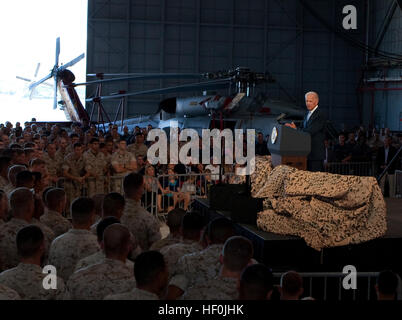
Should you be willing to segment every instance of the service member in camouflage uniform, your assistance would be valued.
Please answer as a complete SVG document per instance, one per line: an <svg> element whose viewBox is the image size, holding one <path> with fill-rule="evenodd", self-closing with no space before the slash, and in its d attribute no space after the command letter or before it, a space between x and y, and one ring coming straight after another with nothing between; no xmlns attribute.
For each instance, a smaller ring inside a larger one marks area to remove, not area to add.
<svg viewBox="0 0 402 320"><path fill-rule="evenodd" d="M63 189L55 188L50 190L46 193L45 200L46 207L45 209L45 213L40 217L40 221L47 226L52 229L56 237L57 237L65 233L72 228L70 221L62 216L63 213L66 207L66 195Z"/></svg>
<svg viewBox="0 0 402 320"><path fill-rule="evenodd" d="M136 288L129 292L107 296L105 300L159 300L159 298L163 298L166 288L169 274L168 269L162 254L156 251L148 251L140 254L137 258L134 268L134 272L136 283Z"/></svg>
<svg viewBox="0 0 402 320"><path fill-rule="evenodd" d="M105 229L103 241L105 254L106 258L100 263L76 271L70 278L67 285L72 299L85 300L97 300L102 299L111 294L123 293L132 290L135 286L135 282L133 273L133 269L126 265L126 258L131 250L130 232L126 227L120 224L114 224L109 226Z"/></svg>
<svg viewBox="0 0 402 320"><path fill-rule="evenodd" d="M105 258L105 254L103 249L100 250L93 254L78 261L74 271L99 263L103 262ZM112 216L108 216L104 218L97 224L96 229L97 238L100 248L104 247L103 241L103 237L105 229L109 226L113 224L120 223L120 220ZM127 259L126 264L132 271L133 269L134 263Z"/></svg>
<svg viewBox="0 0 402 320"><path fill-rule="evenodd" d="M38 226L30 225L19 230L16 239L16 244L21 261L16 267L5 271L0 274L0 284L4 285L16 291L22 299L29 300L42 300L69 299L69 295L62 279L58 277L54 279L55 280L56 289L45 289L43 283L47 274L42 272L41 263L45 250L45 239L43 233Z"/></svg>
<svg viewBox="0 0 402 320"><path fill-rule="evenodd" d="M194 211L187 214L183 216L181 228L183 240L179 243L164 247L159 251L163 254L168 266L170 275L176 274L177 261L184 255L202 250L202 247L200 243L200 237L204 224L203 218L198 212Z"/></svg>
<svg viewBox="0 0 402 320"><path fill-rule="evenodd" d="M188 286L192 286L196 284L205 282L217 276L219 273L221 267L220 258L223 248L223 246L227 239L231 237L235 234L232 222L225 218L218 218L209 222L209 223L206 229L206 239L208 246L204 250L184 255L178 261L175 270L175 274L171 274L172 278L168 286L176 286L184 292L187 288L182 285L182 277L185 276L188 281Z"/></svg>
<svg viewBox="0 0 402 320"><path fill-rule="evenodd" d="M274 285L274 280L272 272L268 267L262 264L254 264L246 267L242 272L239 284L239 295L238 300L270 300L273 291Z"/></svg>
<svg viewBox="0 0 402 320"><path fill-rule="evenodd" d="M141 156L145 158L146 157L147 157L148 148L144 143L144 137L143 133L137 133L135 137L135 143L131 144L127 147L127 150L132 153L135 157Z"/></svg>
<svg viewBox="0 0 402 320"><path fill-rule="evenodd" d="M89 150L84 153L83 157L85 165L85 170L89 173L88 182L88 196L91 197L96 194L105 194L105 176L107 168L107 162L105 158L103 153L99 152L99 140L96 138L91 138L89 145Z"/></svg>
<svg viewBox="0 0 402 320"><path fill-rule="evenodd" d="M186 213L186 211L180 208L176 208L168 212L167 221L166 223L169 228L169 234L167 237L156 242L151 246L150 250L154 250L159 251L164 247L181 242L181 235L180 231L181 223L182 219Z"/></svg>
<svg viewBox="0 0 402 320"><path fill-rule="evenodd" d="M127 226L130 231L136 238L143 251L149 250L153 243L161 239L160 228L159 223L154 216L142 207L140 202L144 188L143 184L144 180L140 174L134 173L129 173L124 179L124 192L126 201L123 215L121 218L121 223Z"/></svg>
<svg viewBox="0 0 402 320"><path fill-rule="evenodd" d="M61 165L64 161L65 158L68 154L67 149L68 143L66 139L64 138L60 138L58 146L58 150L56 151L55 155L57 162Z"/></svg>
<svg viewBox="0 0 402 320"><path fill-rule="evenodd" d="M122 193L122 182L125 175L130 172L136 171L137 167L136 160L135 156L128 151L127 152L127 148L126 141L122 139L118 145L118 149L112 156L111 160L111 164L113 168L114 173L111 179L111 191Z"/></svg>
<svg viewBox="0 0 402 320"><path fill-rule="evenodd" d="M84 172L85 170L85 165L83 157L82 158L83 147L81 143L76 143L74 146L74 152L67 155L64 160L62 167L65 180L64 188L66 192L67 198L68 203L71 203L75 198L80 197L82 193L85 180L89 174Z"/></svg>
<svg viewBox="0 0 402 320"><path fill-rule="evenodd" d="M34 197L31 191L26 188L16 188L10 195L10 205L13 215L11 220L4 224L0 225L0 271L14 267L19 263L19 259L16 244L16 237L18 230L30 224L34 213Z"/></svg>
<svg viewBox="0 0 402 320"><path fill-rule="evenodd" d="M56 155L56 145L53 143L49 143L47 147L47 153L46 151L41 158L45 161L49 179L53 185L56 185L57 181L60 174L60 162Z"/></svg>
<svg viewBox="0 0 402 320"><path fill-rule="evenodd" d="M235 236L228 239L225 243L221 258L222 268L218 276L203 283L195 284L197 285L191 287L184 293L183 298L185 300L235 300L238 296L237 284L240 278L242 272L246 266L252 262L253 248L251 241L241 236Z"/></svg>
<svg viewBox="0 0 402 320"><path fill-rule="evenodd" d="M60 276L66 281L74 271L76 265L79 260L92 254L98 251L99 247L96 236L89 231L90 227L93 223L94 211L94 204L92 199L82 197L74 200L71 206L73 228L64 234L55 239L51 245L49 256L49 263L56 267Z"/></svg>

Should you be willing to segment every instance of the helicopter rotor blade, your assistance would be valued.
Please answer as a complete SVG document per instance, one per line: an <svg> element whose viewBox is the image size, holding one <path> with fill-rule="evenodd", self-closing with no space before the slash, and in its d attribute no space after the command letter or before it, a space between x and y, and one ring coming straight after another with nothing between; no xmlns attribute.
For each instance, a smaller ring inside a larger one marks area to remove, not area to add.
<svg viewBox="0 0 402 320"><path fill-rule="evenodd" d="M29 90L31 90L39 85L49 79L53 76L53 72L52 72L43 78L29 85Z"/></svg>
<svg viewBox="0 0 402 320"><path fill-rule="evenodd" d="M55 66L57 66L58 68L59 63L60 47L60 37L57 37L56 41L56 45L55 60Z"/></svg>
<svg viewBox="0 0 402 320"><path fill-rule="evenodd" d="M113 95L98 97L97 99L105 100L114 99L125 97L143 95L150 95L154 94L155 95L173 93L178 92L193 91L197 91L211 89L218 89L227 88L231 83L231 78L227 78L225 79L217 80L213 81L209 81L201 83L197 83L172 87L156 89L142 91L130 93ZM90 98L85 100L90 103L95 98Z"/></svg>
<svg viewBox="0 0 402 320"><path fill-rule="evenodd" d="M29 82L33 81L31 79L23 78L25 77L16 76L17 79Z"/></svg>
<svg viewBox="0 0 402 320"><path fill-rule="evenodd" d="M73 84L74 87L79 86L95 84L113 82L125 81L130 80L141 80L162 79L171 79L178 78L187 79L202 78L203 76L199 74L144 74L142 75L138 74L134 76L133 76L122 77L116 78L97 80L81 83L79 83Z"/></svg>
<svg viewBox="0 0 402 320"><path fill-rule="evenodd" d="M57 77L54 77L54 98L53 109L57 109L57 103L58 105L57 100Z"/></svg>
<svg viewBox="0 0 402 320"><path fill-rule="evenodd" d="M38 74L40 66L40 63L38 63L34 74L34 78L36 78Z"/></svg>
<svg viewBox="0 0 402 320"><path fill-rule="evenodd" d="M70 67L74 65L78 62L82 60L85 56L85 55L83 52L81 55L70 61L59 68L60 71L65 70L65 69Z"/></svg>
<svg viewBox="0 0 402 320"><path fill-rule="evenodd" d="M195 78L201 77L205 76L203 74L195 73L97 73L95 74L87 74L87 77L109 76L114 77L127 76L155 76L155 77L163 75L169 76L173 78L178 78L182 77Z"/></svg>

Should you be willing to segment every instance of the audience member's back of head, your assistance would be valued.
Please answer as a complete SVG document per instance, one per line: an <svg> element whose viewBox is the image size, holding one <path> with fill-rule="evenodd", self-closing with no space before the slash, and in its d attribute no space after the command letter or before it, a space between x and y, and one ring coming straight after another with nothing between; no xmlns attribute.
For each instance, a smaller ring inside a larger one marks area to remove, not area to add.
<svg viewBox="0 0 402 320"><path fill-rule="evenodd" d="M239 294L239 300L269 300L273 289L273 276L272 272L269 268L262 264L253 264L255 265L250 265L245 268L241 275L240 281Z"/></svg>
<svg viewBox="0 0 402 320"><path fill-rule="evenodd" d="M300 297L303 293L303 280L302 278L297 272L293 271L289 271L282 275L280 282L281 292L281 299L299 299Z"/></svg>
<svg viewBox="0 0 402 320"><path fill-rule="evenodd" d="M223 249L223 263L224 267L232 272L241 272L250 262L253 256L253 246L250 240L244 237L240 236L234 236L226 240Z"/></svg>
<svg viewBox="0 0 402 320"><path fill-rule="evenodd" d="M209 222L209 223L206 230L208 239L211 245L212 244L223 244L229 238L235 235L234 227L232 222L229 220L225 218L218 218Z"/></svg>
<svg viewBox="0 0 402 320"><path fill-rule="evenodd" d="M33 173L27 170L24 170L19 172L16 175L16 187L20 187L33 188L34 184L34 178Z"/></svg>
<svg viewBox="0 0 402 320"><path fill-rule="evenodd" d="M93 218L95 209L95 205L93 200L89 198L85 197L79 197L74 200L71 205L71 213L73 225L76 226L88 225L92 223Z"/></svg>
<svg viewBox="0 0 402 320"><path fill-rule="evenodd" d="M166 271L167 266L163 256L160 252L156 251L147 251L138 255L135 260L134 271L134 275L138 286L148 286L153 284L157 279L160 274Z"/></svg>
<svg viewBox="0 0 402 320"><path fill-rule="evenodd" d="M124 253L126 257L130 250L130 244L131 236L128 228L118 223L114 224L110 225L105 229L103 236L103 245L105 254L108 258L110 254L111 255L119 255Z"/></svg>
<svg viewBox="0 0 402 320"><path fill-rule="evenodd" d="M379 300L394 299L395 299L397 291L398 285L398 279L397 275L393 272L389 270L385 270L381 272L380 271L377 282L377 295Z"/></svg>
<svg viewBox="0 0 402 320"><path fill-rule="evenodd" d="M52 188L46 192L45 199L45 203L47 207L51 210L56 210L60 205L61 202L62 204L65 200L66 194L64 190L60 188Z"/></svg>
<svg viewBox="0 0 402 320"><path fill-rule="evenodd" d="M105 229L109 226L113 224L120 223L120 220L113 216L109 216L100 220L96 227L96 232L98 240L98 242L102 242Z"/></svg>
<svg viewBox="0 0 402 320"><path fill-rule="evenodd" d="M176 208L168 212L167 219L166 223L169 228L171 232L175 232L179 231L181 226L181 222L183 218L186 214L186 210L180 208Z"/></svg>
<svg viewBox="0 0 402 320"><path fill-rule="evenodd" d="M200 234L204 226L205 225L203 216L197 211L193 211L188 213L183 216L181 226L182 234L183 238L188 239L193 239L198 241L199 240ZM198 240L196 238L198 235Z"/></svg>
<svg viewBox="0 0 402 320"><path fill-rule="evenodd" d="M17 234L16 238L17 248L18 253L21 258L29 258L35 256L43 245L44 241L44 235L41 229L37 226L33 225L29 225L20 229Z"/></svg>
<svg viewBox="0 0 402 320"><path fill-rule="evenodd" d="M30 189L24 187L20 187L13 190L10 195L9 200L10 204L10 208L12 211L14 217L19 218L24 217L26 214L31 216L27 218L31 218L33 213L34 199L33 194Z"/></svg>
<svg viewBox="0 0 402 320"><path fill-rule="evenodd" d="M141 174L135 173L130 173L125 176L123 182L123 186L124 192L126 196L131 197L135 192L139 190L139 189L143 184L143 177Z"/></svg>
<svg viewBox="0 0 402 320"><path fill-rule="evenodd" d="M8 171L8 178L11 184L14 186L16 185L16 175L20 172L26 170L26 167L22 165L14 165L10 167Z"/></svg>
<svg viewBox="0 0 402 320"><path fill-rule="evenodd" d="M117 218L121 218L118 216L121 215L124 209L125 203L125 199L120 193L114 192L108 194L104 197L102 205L102 209L103 217L114 216Z"/></svg>

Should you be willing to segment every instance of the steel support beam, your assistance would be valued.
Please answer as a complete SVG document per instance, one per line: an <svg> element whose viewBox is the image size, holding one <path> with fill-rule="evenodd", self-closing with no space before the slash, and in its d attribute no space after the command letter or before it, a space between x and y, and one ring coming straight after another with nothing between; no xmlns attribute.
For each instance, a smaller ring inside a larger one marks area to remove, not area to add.
<svg viewBox="0 0 402 320"><path fill-rule="evenodd" d="M398 2L395 0L393 0L390 4L386 15L381 26L377 36L375 42L374 46L376 50L378 50L381 44L387 30L398 5Z"/></svg>

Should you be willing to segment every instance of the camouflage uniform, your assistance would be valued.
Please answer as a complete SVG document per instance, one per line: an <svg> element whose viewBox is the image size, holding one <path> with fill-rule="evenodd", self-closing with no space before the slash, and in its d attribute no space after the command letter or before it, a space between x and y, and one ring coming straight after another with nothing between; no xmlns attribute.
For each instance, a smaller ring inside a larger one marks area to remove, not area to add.
<svg viewBox="0 0 402 320"><path fill-rule="evenodd" d="M106 296L104 300L159 300L159 297L155 294L148 291L143 290L136 288L135 287L132 291L125 293L118 294Z"/></svg>
<svg viewBox="0 0 402 320"><path fill-rule="evenodd" d="M48 249L51 243L55 238L56 237L55 234L52 229L41 222L37 219L36 218L32 218L31 223L41 228L41 229L44 234L45 238L47 242L47 249Z"/></svg>
<svg viewBox="0 0 402 320"><path fill-rule="evenodd" d="M126 151L122 154L118 151L117 151L112 155L111 160L111 164L112 166L117 164L128 165L132 162L137 160L135 158L130 152ZM124 176L129 172L124 172L122 173L114 173L111 182L111 188L110 192L118 192L122 194L124 193L123 191L122 184Z"/></svg>
<svg viewBox="0 0 402 320"><path fill-rule="evenodd" d="M16 291L20 295L21 299L28 300L58 300L69 299L69 294L63 280L59 277L57 277L57 289L50 289L48 290L43 287L43 280L48 275L43 273L41 267L37 265L20 263L17 267L5 271L0 274L0 283Z"/></svg>
<svg viewBox="0 0 402 320"><path fill-rule="evenodd" d="M181 241L181 237L175 237L171 235L173 234L169 234L167 237L156 242L150 247L150 250L154 250L159 251L164 247L175 244L179 243Z"/></svg>
<svg viewBox="0 0 402 320"><path fill-rule="evenodd" d="M147 156L148 148L145 144L142 144L138 145L135 143L134 143L127 146L127 150L132 153L135 157L141 156L145 157Z"/></svg>
<svg viewBox="0 0 402 320"><path fill-rule="evenodd" d="M57 177L61 176L60 175L60 166L61 162L59 160L56 156L56 155L52 158L45 152L42 157L43 160L45 161L47 170L48 170L49 175Z"/></svg>
<svg viewBox="0 0 402 320"><path fill-rule="evenodd" d="M99 152L95 155L92 150L87 150L83 155L85 166L85 170L91 173L97 177L92 176L88 178L88 196L91 197L96 194L105 194L105 170L107 163L105 158L102 152Z"/></svg>
<svg viewBox="0 0 402 320"><path fill-rule="evenodd" d="M187 289L182 280L183 275L188 279L188 286L193 286L199 283L204 283L209 280L216 277L219 273L221 266L220 259L219 259L223 249L223 244L213 244L201 251L184 255L178 261L175 270L175 274L171 274L172 278L169 284L177 286L184 291Z"/></svg>
<svg viewBox="0 0 402 320"><path fill-rule="evenodd" d="M197 242L190 240L183 240L182 242L165 247L160 250L164 257L169 269L169 274L172 275L177 273L176 270L178 260L184 255L202 250L202 246Z"/></svg>
<svg viewBox="0 0 402 320"><path fill-rule="evenodd" d="M127 227L137 240L142 250L147 251L153 243L161 239L159 223L153 215L147 211L141 206L139 201L135 201L130 199L126 199L125 209L122 217L121 218L121 223Z"/></svg>
<svg viewBox="0 0 402 320"><path fill-rule="evenodd" d="M5 286L1 285L0 286L0 300L19 300L21 299L17 292L14 290Z"/></svg>
<svg viewBox="0 0 402 320"><path fill-rule="evenodd" d="M80 269L85 268L89 266L103 262L105 258L105 253L101 250L93 254L78 261L78 262L75 268L75 271L78 271ZM134 269L134 263L131 261L127 259L125 264L129 269L133 271Z"/></svg>
<svg viewBox="0 0 402 320"><path fill-rule="evenodd" d="M4 224L0 226L0 271L8 269L17 266L19 262L19 257L17 252L16 237L17 233L21 228L25 227L30 224L24 220L20 219L12 218L11 220Z"/></svg>
<svg viewBox="0 0 402 320"><path fill-rule="evenodd" d="M234 278L226 278L219 276L202 283L200 283L194 286L189 288L184 294L182 298L184 300L236 300L238 297L237 283L238 279Z"/></svg>
<svg viewBox="0 0 402 320"><path fill-rule="evenodd" d="M52 229L56 237L67 232L68 230L72 228L72 226L68 219L64 218L61 214L55 211L50 210L46 208L44 213L40 218L40 222Z"/></svg>
<svg viewBox="0 0 402 320"><path fill-rule="evenodd" d="M72 299L83 300L97 300L105 298L107 295L126 292L133 289L135 286L135 282L133 269L128 267L122 262L118 260L105 258L102 263L99 263L77 271L70 278L67 284Z"/></svg>
<svg viewBox="0 0 402 320"><path fill-rule="evenodd" d="M57 150L55 154L55 158L59 164L62 164L63 163L65 158L68 154L67 150L64 151L64 152L60 149L58 150Z"/></svg>
<svg viewBox="0 0 402 320"><path fill-rule="evenodd" d="M62 170L69 171L70 174L77 177L82 176L82 172L84 171L85 167L83 156L76 160L74 157L74 153L71 153L66 156L62 165ZM76 198L81 196L83 189L83 185L79 184L81 183L65 178L64 188L66 193L67 199L67 203L69 203Z"/></svg>
<svg viewBox="0 0 402 320"><path fill-rule="evenodd" d="M77 229L72 228L66 233L56 238L51 245L49 255L49 263L56 267L60 276L66 281L74 271L76 265L79 260L88 256L98 251L99 247L96 236L87 230Z"/></svg>

